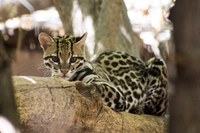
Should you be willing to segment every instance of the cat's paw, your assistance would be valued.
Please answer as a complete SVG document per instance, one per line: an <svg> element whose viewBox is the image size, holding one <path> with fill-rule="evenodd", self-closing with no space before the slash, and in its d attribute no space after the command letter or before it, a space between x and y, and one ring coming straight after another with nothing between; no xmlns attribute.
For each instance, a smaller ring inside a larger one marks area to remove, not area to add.
<svg viewBox="0 0 200 133"><path fill-rule="evenodd" d="M79 82L81 81L75 83L75 85L77 90L84 96L88 98L92 98L92 99L100 97L100 92L98 88L98 85L96 84L87 84L83 82Z"/></svg>

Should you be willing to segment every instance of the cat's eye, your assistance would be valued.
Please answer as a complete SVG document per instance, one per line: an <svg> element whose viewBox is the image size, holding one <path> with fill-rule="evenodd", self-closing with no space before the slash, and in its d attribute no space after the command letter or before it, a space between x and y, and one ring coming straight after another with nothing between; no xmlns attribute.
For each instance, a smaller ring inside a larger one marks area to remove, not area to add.
<svg viewBox="0 0 200 133"><path fill-rule="evenodd" d="M55 56L53 56L52 59L52 61L57 62L59 62L59 58Z"/></svg>
<svg viewBox="0 0 200 133"><path fill-rule="evenodd" d="M71 57L70 61L71 63L75 63L77 59L76 57Z"/></svg>

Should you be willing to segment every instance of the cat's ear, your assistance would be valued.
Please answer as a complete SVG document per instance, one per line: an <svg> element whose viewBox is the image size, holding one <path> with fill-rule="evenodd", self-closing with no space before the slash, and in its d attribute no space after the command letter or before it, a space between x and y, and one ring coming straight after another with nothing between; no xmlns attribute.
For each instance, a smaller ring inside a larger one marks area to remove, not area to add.
<svg viewBox="0 0 200 133"><path fill-rule="evenodd" d="M43 32L39 34L38 39L40 43L40 45L44 51L50 46L51 46L53 41L52 42L52 37L50 36L46 33Z"/></svg>
<svg viewBox="0 0 200 133"><path fill-rule="evenodd" d="M81 50L83 50L87 36L87 32L86 32L80 37L76 37L76 42L77 46L76 47Z"/></svg>

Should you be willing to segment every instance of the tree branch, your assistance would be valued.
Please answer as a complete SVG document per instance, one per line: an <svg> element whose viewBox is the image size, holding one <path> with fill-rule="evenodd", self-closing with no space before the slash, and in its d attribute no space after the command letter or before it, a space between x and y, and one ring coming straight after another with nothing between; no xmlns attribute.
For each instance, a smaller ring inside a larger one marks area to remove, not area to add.
<svg viewBox="0 0 200 133"><path fill-rule="evenodd" d="M95 86L87 86L80 82L68 82L62 79L47 77L48 78L34 77L14 77L13 79L15 87L17 103L18 110L19 110L22 127L22 131L31 133L40 132L47 132L51 133L58 132L74 132L79 133L85 132L90 133L97 132L113 133L120 132L127 132L148 133L153 132L166 133L166 120L163 118L154 116L146 115L136 115L123 112L115 112L106 106L103 105L102 102L96 92Z"/></svg>

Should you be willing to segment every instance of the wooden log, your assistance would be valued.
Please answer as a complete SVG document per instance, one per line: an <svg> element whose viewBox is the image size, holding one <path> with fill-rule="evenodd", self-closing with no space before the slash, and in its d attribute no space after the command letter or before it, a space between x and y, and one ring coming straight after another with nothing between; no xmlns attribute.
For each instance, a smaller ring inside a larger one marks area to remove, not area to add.
<svg viewBox="0 0 200 133"><path fill-rule="evenodd" d="M13 76L13 82L15 87L15 91L18 111L19 111L22 128L22 132L35 133L39 132L42 133L99 133L99 132L106 133L131 133L167 133L167 120L162 117L153 116L149 115L137 115L124 112L116 112L112 110L103 104L98 94L94 85L87 86L80 82L69 82L59 78L45 77L35 77Z"/></svg>

